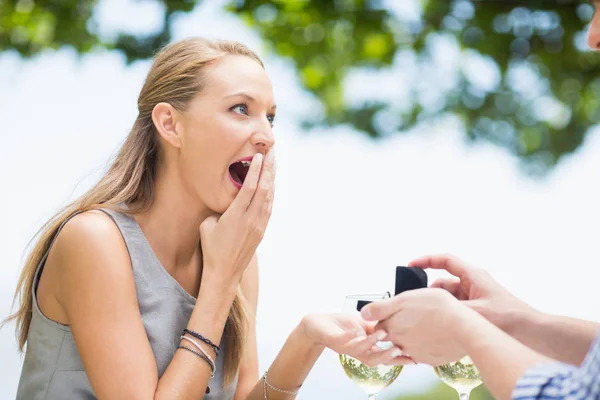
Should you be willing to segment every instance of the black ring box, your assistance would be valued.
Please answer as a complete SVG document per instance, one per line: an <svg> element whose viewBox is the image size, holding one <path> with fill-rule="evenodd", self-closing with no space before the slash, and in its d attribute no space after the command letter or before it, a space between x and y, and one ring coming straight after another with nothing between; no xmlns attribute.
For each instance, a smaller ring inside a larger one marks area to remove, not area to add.
<svg viewBox="0 0 600 400"><path fill-rule="evenodd" d="M423 269L416 267L396 266L395 292L394 295L397 295L406 291L411 290L425 288L428 286L428 278L426 273ZM363 307L372 301L360 300L357 303L357 310L360 311Z"/></svg>

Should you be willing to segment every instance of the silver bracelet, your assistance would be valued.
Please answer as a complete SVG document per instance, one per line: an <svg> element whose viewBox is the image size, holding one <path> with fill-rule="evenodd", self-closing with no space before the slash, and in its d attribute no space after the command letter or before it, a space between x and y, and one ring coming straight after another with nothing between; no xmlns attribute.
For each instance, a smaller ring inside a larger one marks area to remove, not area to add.
<svg viewBox="0 0 600 400"><path fill-rule="evenodd" d="M181 341L182 340L186 340L190 342L201 352L210 360L211 368L214 371L216 367L215 360L209 355L207 351L203 349L201 345L195 340L192 338L191 338L184 335L180 336Z"/></svg>
<svg viewBox="0 0 600 400"><path fill-rule="evenodd" d="M282 389L281 389L270 384L267 380L267 378L268 370L266 370L262 378L263 379L264 399L264 400L268 400L267 397L267 387L271 388L270 389L278 392L287 394L292 395L296 395L299 391L302 386L301 384L295 391L290 391Z"/></svg>
<svg viewBox="0 0 600 400"><path fill-rule="evenodd" d="M210 366L211 370L211 379L214 378L215 374L215 366L211 361L210 359L200 352L186 346L181 345L177 348L179 349L183 349L195 354L204 360Z"/></svg>

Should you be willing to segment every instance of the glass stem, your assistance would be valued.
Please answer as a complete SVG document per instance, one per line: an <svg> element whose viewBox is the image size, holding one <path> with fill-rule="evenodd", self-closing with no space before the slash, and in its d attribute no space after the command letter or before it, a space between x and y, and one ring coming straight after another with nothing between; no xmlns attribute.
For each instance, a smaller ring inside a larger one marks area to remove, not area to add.
<svg viewBox="0 0 600 400"><path fill-rule="evenodd" d="M470 392L459 392L459 399L462 400L469 400L470 394Z"/></svg>
<svg viewBox="0 0 600 400"><path fill-rule="evenodd" d="M368 400L377 400L377 395L375 394L371 394L368 396Z"/></svg>

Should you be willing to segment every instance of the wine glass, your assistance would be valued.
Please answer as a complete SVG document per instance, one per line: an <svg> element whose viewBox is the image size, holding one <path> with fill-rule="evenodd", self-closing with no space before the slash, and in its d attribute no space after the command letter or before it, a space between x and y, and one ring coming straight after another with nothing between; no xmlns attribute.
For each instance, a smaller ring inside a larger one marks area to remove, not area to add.
<svg viewBox="0 0 600 400"><path fill-rule="evenodd" d="M459 400L468 400L472 390L482 384L482 381L478 370L469 356L466 356L458 361L435 367L434 369L443 382L457 391L459 395Z"/></svg>
<svg viewBox="0 0 600 400"><path fill-rule="evenodd" d="M339 358L346 375L368 395L368 400L376 400L379 392L393 383L399 375L402 370L403 366L389 366L381 365L371 368L354 358L347 355L341 354ZM362 302L370 302L383 299L390 297L390 292L383 294L361 295L351 295L346 297L343 308L343 313L354 313L359 314L359 304L365 304ZM385 349L391 348L392 344L389 342L378 342L378 346Z"/></svg>

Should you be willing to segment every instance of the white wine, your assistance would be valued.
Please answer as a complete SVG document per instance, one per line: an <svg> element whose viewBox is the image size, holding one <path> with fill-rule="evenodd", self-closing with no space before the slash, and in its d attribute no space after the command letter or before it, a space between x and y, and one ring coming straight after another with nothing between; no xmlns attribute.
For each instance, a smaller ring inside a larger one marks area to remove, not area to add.
<svg viewBox="0 0 600 400"><path fill-rule="evenodd" d="M470 357L466 356L461 359L461 360L440 366L435 367L435 371L440 377L444 383L453 388L459 392L469 392L481 384L482 382L480 375L476 367Z"/></svg>
<svg viewBox="0 0 600 400"><path fill-rule="evenodd" d="M340 361L346 374L349 378L369 395L377 394L384 388L392 384L399 375L402 370L403 366L389 366L381 365L371 368L352 357L345 355L340 355Z"/></svg>

